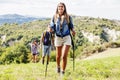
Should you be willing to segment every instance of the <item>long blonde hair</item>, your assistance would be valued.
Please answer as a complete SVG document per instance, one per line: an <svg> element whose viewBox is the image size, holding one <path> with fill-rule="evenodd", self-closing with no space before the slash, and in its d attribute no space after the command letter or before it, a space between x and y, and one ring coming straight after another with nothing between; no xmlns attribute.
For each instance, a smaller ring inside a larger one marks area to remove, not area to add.
<svg viewBox="0 0 120 80"><path fill-rule="evenodd" d="M55 22L58 17L56 16L59 15L58 8L59 4L63 5L64 9L64 11L62 15L64 16L67 21L67 23L71 22L69 20L69 15L67 13L66 5L64 3L60 2L57 6L56 12L54 16Z"/></svg>

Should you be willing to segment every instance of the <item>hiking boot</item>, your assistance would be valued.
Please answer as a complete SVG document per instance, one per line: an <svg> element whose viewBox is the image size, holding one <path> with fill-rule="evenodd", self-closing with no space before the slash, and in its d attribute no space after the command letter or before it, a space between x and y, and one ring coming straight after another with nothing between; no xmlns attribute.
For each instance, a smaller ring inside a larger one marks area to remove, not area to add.
<svg viewBox="0 0 120 80"><path fill-rule="evenodd" d="M60 73L60 68L58 66L57 71L57 73Z"/></svg>
<svg viewBox="0 0 120 80"><path fill-rule="evenodd" d="M61 74L64 75L65 73L66 72L62 71Z"/></svg>
<svg viewBox="0 0 120 80"><path fill-rule="evenodd" d="M62 78L64 76L65 72L63 70L61 73Z"/></svg>

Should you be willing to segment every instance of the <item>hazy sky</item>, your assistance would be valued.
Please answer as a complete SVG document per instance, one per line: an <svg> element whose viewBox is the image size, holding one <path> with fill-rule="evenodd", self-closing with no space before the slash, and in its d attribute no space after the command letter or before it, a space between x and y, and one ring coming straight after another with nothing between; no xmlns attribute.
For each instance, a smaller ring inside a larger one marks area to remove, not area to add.
<svg viewBox="0 0 120 80"><path fill-rule="evenodd" d="M57 5L59 2L63 2L65 3L67 8L67 12L70 14L82 16L101 17L99 18L105 17L103 18L114 19L119 19L120 21L120 0L0 0L0 15L7 14L16 14L14 13L18 14L31 16L48 17L52 17L55 12Z"/></svg>

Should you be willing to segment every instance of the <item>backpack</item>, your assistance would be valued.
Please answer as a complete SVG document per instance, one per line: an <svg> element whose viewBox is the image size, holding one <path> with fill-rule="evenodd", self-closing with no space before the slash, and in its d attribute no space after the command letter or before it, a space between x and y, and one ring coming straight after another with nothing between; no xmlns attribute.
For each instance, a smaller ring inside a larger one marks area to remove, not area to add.
<svg viewBox="0 0 120 80"><path fill-rule="evenodd" d="M51 45L51 33L46 31L46 32L43 33L43 45Z"/></svg>

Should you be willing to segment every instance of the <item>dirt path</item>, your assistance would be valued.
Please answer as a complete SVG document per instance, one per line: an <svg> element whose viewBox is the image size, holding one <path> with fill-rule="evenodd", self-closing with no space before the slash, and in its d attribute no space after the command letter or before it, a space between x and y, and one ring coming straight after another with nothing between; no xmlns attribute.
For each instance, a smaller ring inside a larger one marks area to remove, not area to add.
<svg viewBox="0 0 120 80"><path fill-rule="evenodd" d="M94 54L88 57L83 59L84 60L95 59L108 57L115 56L120 56L120 48L108 48L106 51L99 53Z"/></svg>

